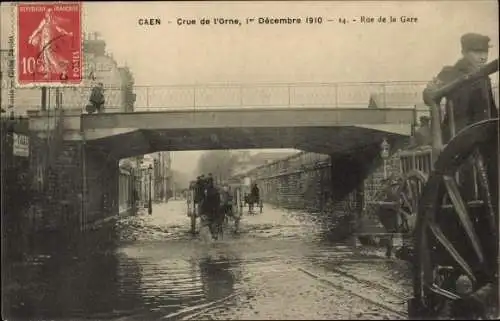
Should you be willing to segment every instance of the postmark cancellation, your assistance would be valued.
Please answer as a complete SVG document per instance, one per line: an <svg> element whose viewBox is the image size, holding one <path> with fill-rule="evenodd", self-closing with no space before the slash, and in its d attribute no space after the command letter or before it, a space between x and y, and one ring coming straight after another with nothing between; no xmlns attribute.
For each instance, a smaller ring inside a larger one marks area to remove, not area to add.
<svg viewBox="0 0 500 321"><path fill-rule="evenodd" d="M83 84L82 19L82 4L77 2L69 3L18 3L14 10L16 18L15 37L16 42L14 46L15 54L15 79L17 87L39 87L43 86L58 87L75 87Z"/></svg>

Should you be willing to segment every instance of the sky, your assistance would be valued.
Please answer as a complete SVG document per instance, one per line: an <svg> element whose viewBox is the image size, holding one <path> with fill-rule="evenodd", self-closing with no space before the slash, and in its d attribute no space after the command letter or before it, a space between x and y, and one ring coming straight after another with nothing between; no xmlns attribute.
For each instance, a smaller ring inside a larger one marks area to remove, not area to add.
<svg viewBox="0 0 500 321"><path fill-rule="evenodd" d="M138 85L197 84L235 82L240 83L283 82L331 82L407 80L426 80L433 76L442 65L451 63L460 56L459 37L466 32L478 32L491 36L493 48L491 56L498 56L498 5L496 1L367 1L261 2L257 1L225 2L84 2L84 29L89 32L98 31L107 43L107 47L119 64L127 63L133 72ZM372 24L327 22L320 25L209 25L177 26L176 19L222 18L293 17L320 16L327 20L341 17L358 19L362 16L417 17L417 23ZM2 2L2 48L7 42L6 34L11 30L10 10ZM138 18L161 18L160 26L139 26Z"/></svg>
<svg viewBox="0 0 500 321"><path fill-rule="evenodd" d="M120 65L127 64L133 72L137 85L174 85L183 84L297 82L420 81L430 79L446 64L453 64L460 56L460 36L468 31L489 35L492 40L491 58L498 58L498 5L496 1L467 1L367 1L261 2L257 1L227 2L107 2L84 3L84 29L89 32L98 31L107 43L107 48ZM238 18L242 20L261 17L294 18L323 17L323 24L276 25L253 24L240 26L230 25L199 25L200 18ZM174 165L182 170L193 167L199 154L184 152L174 156ZM2 47L5 47L12 20L9 9L2 3L1 22ZM396 17L397 23L360 23L360 16L379 17ZM137 23L139 18L161 18L161 26L142 26ZM198 24L178 26L175 22L179 19L198 19ZM403 16L417 18L417 22L403 23L398 20ZM339 18L351 20L348 24L325 21Z"/></svg>
<svg viewBox="0 0 500 321"><path fill-rule="evenodd" d="M496 1L430 1L312 2L208 2L90 3L86 5L85 29L100 32L119 63L127 63L134 72L137 84L147 85L228 82L248 83L259 82L332 82L406 80L423 80L431 78L443 64L452 62L460 56L459 38L463 33L472 31L487 34L492 38L493 50L498 53L498 6ZM219 17L244 19L248 17L293 17L320 16L333 19L338 17L355 18L363 15L375 17L391 15L397 17L406 16L418 18L418 23L370 24L353 23L349 24L327 23L320 25L243 25L178 26L175 22L178 18L187 18ZM138 26L138 18L161 18L161 26Z"/></svg>
<svg viewBox="0 0 500 321"><path fill-rule="evenodd" d="M180 171L186 173L188 177L193 178L198 175L197 171L198 161L200 157L204 151L181 151L177 152L172 152L172 169ZM251 154L255 154L261 152L271 153L273 152L296 151L292 149L251 149L253 150L248 150Z"/></svg>

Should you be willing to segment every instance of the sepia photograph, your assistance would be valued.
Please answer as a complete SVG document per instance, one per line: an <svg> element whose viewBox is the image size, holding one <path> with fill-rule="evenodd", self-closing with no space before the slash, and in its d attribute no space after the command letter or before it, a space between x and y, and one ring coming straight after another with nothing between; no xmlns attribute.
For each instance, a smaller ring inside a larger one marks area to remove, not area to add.
<svg viewBox="0 0 500 321"><path fill-rule="evenodd" d="M102 320L131 321L168 320L500 320L499 253L499 4L494 0L391 1L387 0L291 1L208 1L59 1L4 2L0 3L1 112L1 315L3 320Z"/></svg>

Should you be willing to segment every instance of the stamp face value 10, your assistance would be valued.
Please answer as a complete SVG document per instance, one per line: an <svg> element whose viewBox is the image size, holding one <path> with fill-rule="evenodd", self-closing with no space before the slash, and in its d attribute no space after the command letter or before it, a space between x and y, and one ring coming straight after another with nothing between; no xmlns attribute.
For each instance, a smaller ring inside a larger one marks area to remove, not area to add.
<svg viewBox="0 0 500 321"><path fill-rule="evenodd" d="M27 4L19 3L17 7L16 79L17 85L21 87L44 86L73 86L82 84L83 67L82 36L82 3L33 3Z"/></svg>

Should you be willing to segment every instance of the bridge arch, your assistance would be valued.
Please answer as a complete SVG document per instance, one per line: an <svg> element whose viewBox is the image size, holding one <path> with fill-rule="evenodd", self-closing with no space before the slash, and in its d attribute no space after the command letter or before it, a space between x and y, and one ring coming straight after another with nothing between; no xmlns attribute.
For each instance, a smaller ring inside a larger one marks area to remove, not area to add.
<svg viewBox="0 0 500 321"><path fill-rule="evenodd" d="M118 188L119 170L118 163L120 159L161 151L228 149L289 148L330 155L332 159L332 170L336 173L344 173L346 177L337 176L335 180L343 189L357 183L363 176L377 152L381 141L385 138L394 146L409 137L414 115L414 109L383 109L267 108L263 109L235 109L173 110L152 112L112 113L83 115L78 111L65 111L63 116L64 132L64 149L59 155L56 163L57 171L64 173L58 183L62 187L71 185L73 189L81 185L79 217L81 226L106 216L116 215L118 211ZM43 137L56 127L46 112L32 112L30 116L30 129L34 136ZM108 209L103 215L102 210L103 203L107 203ZM103 195L107 195L109 200L103 201ZM78 197L74 197L74 202L78 202Z"/></svg>

